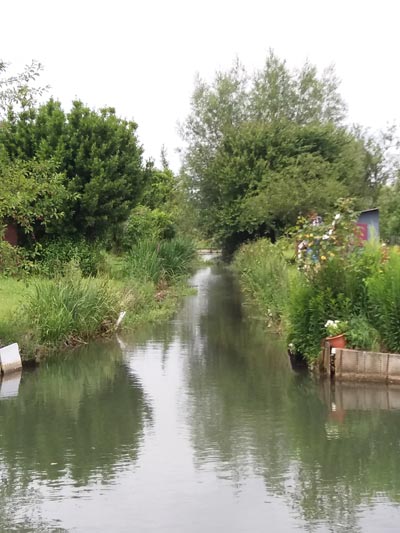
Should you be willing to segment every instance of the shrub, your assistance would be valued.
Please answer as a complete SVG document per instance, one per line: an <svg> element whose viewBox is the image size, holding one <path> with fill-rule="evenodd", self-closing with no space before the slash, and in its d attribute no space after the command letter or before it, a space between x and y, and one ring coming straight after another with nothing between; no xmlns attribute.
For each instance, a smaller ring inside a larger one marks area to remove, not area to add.
<svg viewBox="0 0 400 533"><path fill-rule="evenodd" d="M289 331L288 338L288 342L293 345L295 351L304 355L311 359L317 356L320 348L321 339L325 336L325 318L324 299L322 294L318 294L309 282L299 276L292 284L288 310Z"/></svg>
<svg viewBox="0 0 400 533"><path fill-rule="evenodd" d="M378 351L380 348L380 337L378 332L370 323L366 316L353 316L349 321L349 327L346 333L346 343L349 348L364 350L371 350Z"/></svg>
<svg viewBox="0 0 400 533"><path fill-rule="evenodd" d="M101 260L101 253L98 245L89 243L83 239L76 240L64 238L45 242L41 244L39 249L35 253L37 272L42 275L49 276L63 275L66 271L70 262L73 262L78 265L81 271L84 276L96 276Z"/></svg>
<svg viewBox="0 0 400 533"><path fill-rule="evenodd" d="M38 341L42 343L56 343L62 341L66 344L72 344L93 337L102 331L109 329L115 322L118 312L117 305L118 295L112 290L109 281L92 278L82 278L79 270L68 272L66 277L50 280L39 280L34 283L32 293L28 295L27 303L23 306L23 311L38 337Z"/></svg>
<svg viewBox="0 0 400 533"><path fill-rule="evenodd" d="M139 205L131 213L122 230L122 246L126 251L143 240L150 240L169 239L173 238L175 234L175 230L171 215L159 209L152 210L145 206Z"/></svg>
<svg viewBox="0 0 400 533"><path fill-rule="evenodd" d="M316 273L313 280L308 279L300 273L292 280L288 310L288 331L289 341L295 346L296 350L311 360L317 357L319 353L322 339L327 336L326 325L328 320L348 321L354 311L355 302L351 300L347 290L346 270L342 262L337 262L335 267L335 262L329 262L325 268Z"/></svg>
<svg viewBox="0 0 400 533"><path fill-rule="evenodd" d="M368 243L363 247L355 246L351 249L344 250L340 242L337 251L332 245L330 258L313 266L312 272L304 269L303 265L297 281L300 287L293 286L291 293L288 316L289 339L295 346L297 350L310 359L317 357L320 349L321 340L326 336L325 323L329 320L337 320L349 322L349 339L351 335L351 328L355 328L354 335L351 341L352 345L358 344L376 346L376 332L370 327L364 339L360 333L358 317L368 317L370 306L370 295L367 288L367 280L378 272L382 264L382 256L381 249L377 243Z"/></svg>
<svg viewBox="0 0 400 533"><path fill-rule="evenodd" d="M7 276L12 275L10 276L16 275L21 271L23 264L23 255L21 251L18 247L12 245L6 241L2 240L2 237L0 233L0 273Z"/></svg>
<svg viewBox="0 0 400 533"><path fill-rule="evenodd" d="M336 207L337 212L331 223L322 222L322 218L314 215L308 218L300 217L295 232L295 236L297 244L297 262L299 269L303 271L308 278L313 279L327 263L333 260L335 261L339 258L345 261L360 245L359 230L356 225L357 214L353 209L353 200L349 198L339 200Z"/></svg>

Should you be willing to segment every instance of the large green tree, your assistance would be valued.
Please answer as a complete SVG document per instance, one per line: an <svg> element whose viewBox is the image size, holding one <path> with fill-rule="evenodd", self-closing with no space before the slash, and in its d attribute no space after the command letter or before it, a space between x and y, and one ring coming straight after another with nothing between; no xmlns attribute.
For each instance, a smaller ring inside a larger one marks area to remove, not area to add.
<svg viewBox="0 0 400 533"><path fill-rule="evenodd" d="M191 103L191 111L180 128L181 135L186 144L184 158L186 167L193 177L201 179L201 174L208 164L227 131L249 121L268 122L294 121L298 124L307 124L316 122L340 124L345 114L346 107L339 93L337 80L333 68L326 69L320 76L314 66L307 63L299 70L292 70L270 50L263 67L251 76L237 59L232 68L225 72L217 72L213 81L209 83L197 77Z"/></svg>
<svg viewBox="0 0 400 533"><path fill-rule="evenodd" d="M198 78L193 95L191 112L180 129L186 145L183 155L183 169L188 177L189 187L200 209L203 226L208 235L216 237L223 246L230 248L253 236L262 235L273 235L294 223L298 215L310 210L329 211L340 196L356 196L359 207L369 207L376 200L379 188L388 176L384 164L384 148L360 129L351 130L343 125L346 108L338 89L338 83L333 68L327 69L320 75L315 67L307 63L299 70L290 70L286 63L270 52L262 69L250 76L238 61L227 73L217 73L213 82L207 83Z"/></svg>
<svg viewBox="0 0 400 533"><path fill-rule="evenodd" d="M109 228L125 220L130 210L137 202L141 194L144 177L142 165L142 149L136 137L137 123L119 118L113 108L93 110L76 100L68 114L64 112L59 102L51 99L39 108L31 108L16 112L11 108L0 132L0 143L9 161L23 160L28 161L34 158L41 161L53 160L65 178L64 184L69 194L70 201L64 206L66 214L63 232L71 234L77 233L92 237L103 236Z"/></svg>
<svg viewBox="0 0 400 533"><path fill-rule="evenodd" d="M331 124L298 125L292 122L276 124L247 123L226 133L224 140L198 184L198 196L205 226L227 248L233 248L242 241L254 236L267 235L273 238L289 226L294 224L299 214L306 214L317 207L321 214L328 212L338 198L354 195L365 175L365 155L363 145L343 128L339 128Z"/></svg>

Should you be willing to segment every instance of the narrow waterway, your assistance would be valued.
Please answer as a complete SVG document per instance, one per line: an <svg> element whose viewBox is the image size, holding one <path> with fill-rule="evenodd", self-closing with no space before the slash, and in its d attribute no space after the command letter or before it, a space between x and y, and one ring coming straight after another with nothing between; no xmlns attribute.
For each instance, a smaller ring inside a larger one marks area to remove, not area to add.
<svg viewBox="0 0 400 533"><path fill-rule="evenodd" d="M400 389L395 387L320 383L303 374L293 373L281 342L267 334L258 321L244 318L239 292L228 270L212 265L199 270L190 282L197 287L197 294L186 298L180 311L170 322L141 330L133 336L89 346L75 353L48 361L38 369L0 383L0 531L230 533L313 531L317 532L400 531Z"/></svg>

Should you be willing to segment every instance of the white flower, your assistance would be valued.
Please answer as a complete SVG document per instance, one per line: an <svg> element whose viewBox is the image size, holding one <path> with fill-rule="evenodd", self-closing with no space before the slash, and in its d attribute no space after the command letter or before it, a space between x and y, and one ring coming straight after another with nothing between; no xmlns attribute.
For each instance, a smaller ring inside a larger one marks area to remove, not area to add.
<svg viewBox="0 0 400 533"><path fill-rule="evenodd" d="M335 219L336 221L340 219L341 217L341 216L339 213L335 215Z"/></svg>

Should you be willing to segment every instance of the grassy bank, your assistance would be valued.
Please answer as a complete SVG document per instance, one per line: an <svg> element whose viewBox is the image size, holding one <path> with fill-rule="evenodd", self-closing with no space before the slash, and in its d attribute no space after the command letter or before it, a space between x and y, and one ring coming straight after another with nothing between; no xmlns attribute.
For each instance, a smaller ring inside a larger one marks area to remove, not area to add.
<svg viewBox="0 0 400 533"><path fill-rule="evenodd" d="M165 319L175 310L180 297L188 292L186 281L195 259L195 249L190 241L175 239L162 243L148 241L139 243L126 254L119 256L103 253L96 268L96 275L87 276L77 262L63 264L59 274L45 275L26 275L20 280L4 276L0 278L0 344L19 342L23 360L39 359L52 352L84 343L96 337L109 335L116 331L116 322L121 311L126 311L121 327L126 329L133 328L141 323ZM48 270L48 265L42 265Z"/></svg>

